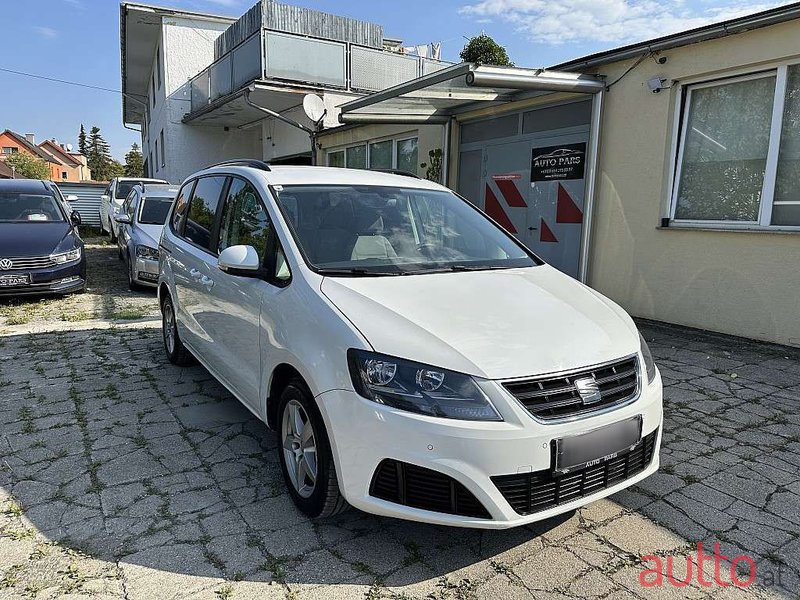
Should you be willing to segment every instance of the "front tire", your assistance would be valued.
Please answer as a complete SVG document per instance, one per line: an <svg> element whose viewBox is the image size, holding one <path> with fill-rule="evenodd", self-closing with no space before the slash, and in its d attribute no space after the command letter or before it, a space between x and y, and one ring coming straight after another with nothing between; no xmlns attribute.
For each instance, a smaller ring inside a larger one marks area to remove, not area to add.
<svg viewBox="0 0 800 600"><path fill-rule="evenodd" d="M190 352L183 344L180 339L177 327L177 321L174 306L171 297L166 296L162 304L162 335L164 344L165 352L169 361L173 364L180 366L187 366L193 363L193 358Z"/></svg>
<svg viewBox="0 0 800 600"><path fill-rule="evenodd" d="M291 497L298 509L311 518L327 518L344 511L348 506L340 492L325 425L316 403L304 383L296 378L288 384L281 394L278 408L280 445L278 449L282 473Z"/></svg>

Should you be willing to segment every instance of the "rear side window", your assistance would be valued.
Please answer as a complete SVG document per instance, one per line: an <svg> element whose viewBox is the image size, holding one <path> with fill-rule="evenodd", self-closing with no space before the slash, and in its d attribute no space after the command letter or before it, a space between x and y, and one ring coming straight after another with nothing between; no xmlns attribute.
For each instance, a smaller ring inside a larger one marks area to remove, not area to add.
<svg viewBox="0 0 800 600"><path fill-rule="evenodd" d="M212 232L222 190L225 183L225 177L204 177L197 180L189 207L183 234L184 238L202 248L214 251L217 249L211 249Z"/></svg>
<svg viewBox="0 0 800 600"><path fill-rule="evenodd" d="M187 209L189 200L195 181L190 181L183 185L177 195L175 202L175 208L172 214L172 227L174 232L180 234L181 230L180 226Z"/></svg>
<svg viewBox="0 0 800 600"><path fill-rule="evenodd" d="M251 245L257 250L260 257L264 258L271 230L271 223L268 215L254 187L248 182L242 179L234 178L229 188L220 223L220 230L218 248L218 253L233 245Z"/></svg>

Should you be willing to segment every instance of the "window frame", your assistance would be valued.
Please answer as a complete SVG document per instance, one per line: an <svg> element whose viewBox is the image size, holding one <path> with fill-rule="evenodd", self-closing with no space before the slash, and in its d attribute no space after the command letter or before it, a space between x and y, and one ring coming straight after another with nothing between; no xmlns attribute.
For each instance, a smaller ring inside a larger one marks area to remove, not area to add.
<svg viewBox="0 0 800 600"><path fill-rule="evenodd" d="M739 70L711 79L707 77L690 79L681 82L676 96L668 186L668 199L666 210L669 227L691 229L735 230L773 232L800 232L800 225L771 225L785 107L789 67L800 66L800 59L764 65L756 70L752 68ZM758 218L754 221L739 221L707 219L675 219L677 209L687 131L686 125L690 117L692 91L734 83L770 77L776 77L769 137L764 176L759 202Z"/></svg>
<svg viewBox="0 0 800 600"><path fill-rule="evenodd" d="M365 153L365 161L366 165L365 170L374 170L372 166L371 147L374 144L388 141L392 141L392 164L391 169L398 169L398 144L412 139L417 139L417 146L419 152L419 131L408 131L403 133L367 139L342 145L334 146L325 149L325 162L326 166L331 166L330 161L331 154L342 152L344 157L344 168L352 168L347 166L347 149L362 146L366 146ZM412 172L415 176L418 174L419 165L416 170Z"/></svg>

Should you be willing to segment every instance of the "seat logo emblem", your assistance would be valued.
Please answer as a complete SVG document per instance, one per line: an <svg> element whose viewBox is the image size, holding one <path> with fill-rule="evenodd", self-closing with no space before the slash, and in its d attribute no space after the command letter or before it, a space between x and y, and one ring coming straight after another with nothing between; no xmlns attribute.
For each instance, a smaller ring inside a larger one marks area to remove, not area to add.
<svg viewBox="0 0 800 600"><path fill-rule="evenodd" d="M0 270L8 270L12 268L13 266L13 262L9 259L0 259Z"/></svg>
<svg viewBox="0 0 800 600"><path fill-rule="evenodd" d="M601 401L602 397L598 383L592 378L587 377L575 380L574 385L584 405L591 405Z"/></svg>

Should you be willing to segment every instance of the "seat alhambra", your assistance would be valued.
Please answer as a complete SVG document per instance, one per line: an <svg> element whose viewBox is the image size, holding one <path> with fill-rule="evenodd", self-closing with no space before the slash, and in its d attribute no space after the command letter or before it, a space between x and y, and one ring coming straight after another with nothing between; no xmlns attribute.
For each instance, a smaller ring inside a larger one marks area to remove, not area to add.
<svg viewBox="0 0 800 600"><path fill-rule="evenodd" d="M471 204L439 184L403 175L334 168L274 166L257 161L228 161L191 175L180 188L160 241L159 296L166 354L171 362L183 366L195 358L252 412L277 432L280 465L289 493L300 510L310 517L327 517L350 505L370 513L432 523L483 528L505 528L544 519L617 492L657 471L662 419L662 384L649 350L630 317L612 301L548 265Z"/></svg>

